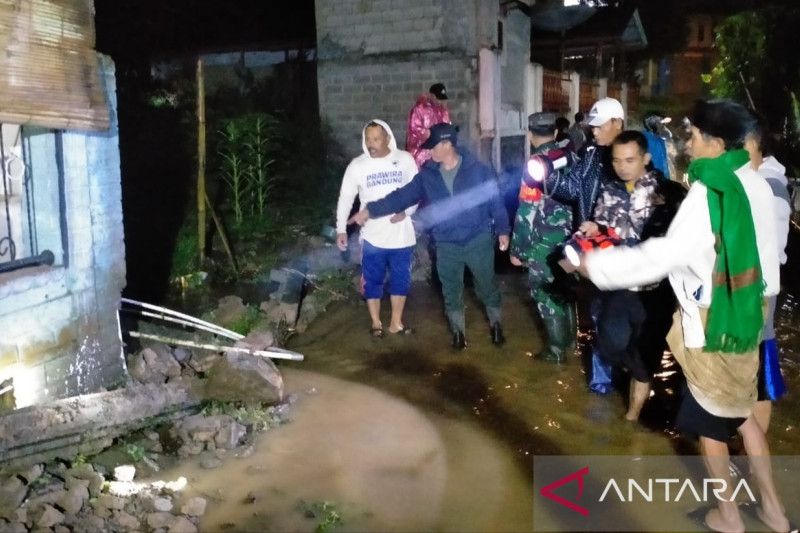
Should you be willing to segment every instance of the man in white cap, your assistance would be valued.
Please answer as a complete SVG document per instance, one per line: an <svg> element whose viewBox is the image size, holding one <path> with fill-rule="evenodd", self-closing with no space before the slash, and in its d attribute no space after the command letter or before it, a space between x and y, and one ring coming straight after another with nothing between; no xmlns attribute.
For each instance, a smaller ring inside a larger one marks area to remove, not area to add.
<svg viewBox="0 0 800 533"><path fill-rule="evenodd" d="M602 98L593 105L587 117L587 123L592 129L594 141L586 147L580 160L567 171L552 171L545 179L545 188L550 192L550 196L559 201L576 205L573 220L575 229L591 218L596 202L601 190L601 182L614 179L614 171L611 161L611 144L624 129L624 110L619 101L612 98ZM601 359L595 345L593 349L592 377L589 385L591 390L600 394L606 394L612 391L610 366ZM599 311L599 301L595 297L590 307L594 322Z"/></svg>

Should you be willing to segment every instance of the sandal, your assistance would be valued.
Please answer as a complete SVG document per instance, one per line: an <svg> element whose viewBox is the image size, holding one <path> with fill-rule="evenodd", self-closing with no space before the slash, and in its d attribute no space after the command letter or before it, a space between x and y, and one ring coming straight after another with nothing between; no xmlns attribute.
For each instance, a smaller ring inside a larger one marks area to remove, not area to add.
<svg viewBox="0 0 800 533"><path fill-rule="evenodd" d="M393 335L400 335L398 336L407 335L411 335L415 333L416 332L412 329L414 328L407 327L403 327L397 331L391 331L391 329L388 330L389 333Z"/></svg>
<svg viewBox="0 0 800 533"><path fill-rule="evenodd" d="M385 335L384 329L381 327L377 327L373 328L370 328L370 335L375 338L383 338Z"/></svg>

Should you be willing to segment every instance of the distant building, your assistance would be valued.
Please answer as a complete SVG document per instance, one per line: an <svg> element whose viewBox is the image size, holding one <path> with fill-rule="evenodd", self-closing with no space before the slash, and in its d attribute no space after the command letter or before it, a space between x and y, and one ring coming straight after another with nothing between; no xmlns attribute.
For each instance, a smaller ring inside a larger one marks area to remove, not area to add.
<svg viewBox="0 0 800 533"><path fill-rule="evenodd" d="M714 30L724 17L712 14L690 14L687 21L688 29L687 41L683 51L657 60L648 61L643 72L642 87L642 94L656 96L670 95L680 98L691 99L704 95L706 88L701 75L710 73L718 58L714 44L715 34Z"/></svg>
<svg viewBox="0 0 800 533"><path fill-rule="evenodd" d="M632 76L628 61L629 53L645 48L649 43L637 9L612 7L594 8L576 7L545 8L548 16L538 20L534 11L533 26L533 60L550 69L577 72L582 76L607 79L614 82L628 82ZM565 25L558 29L559 24Z"/></svg>

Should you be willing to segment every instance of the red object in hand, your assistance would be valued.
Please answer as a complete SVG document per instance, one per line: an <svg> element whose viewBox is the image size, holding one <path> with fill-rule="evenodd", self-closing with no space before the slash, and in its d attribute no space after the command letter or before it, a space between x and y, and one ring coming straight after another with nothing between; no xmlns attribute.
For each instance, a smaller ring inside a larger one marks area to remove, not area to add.
<svg viewBox="0 0 800 533"><path fill-rule="evenodd" d="M621 239L614 229L600 226L601 233L594 237L584 237L577 235L568 240L564 246L564 254L569 261L576 267L580 264L580 256L596 250L610 248L621 243Z"/></svg>

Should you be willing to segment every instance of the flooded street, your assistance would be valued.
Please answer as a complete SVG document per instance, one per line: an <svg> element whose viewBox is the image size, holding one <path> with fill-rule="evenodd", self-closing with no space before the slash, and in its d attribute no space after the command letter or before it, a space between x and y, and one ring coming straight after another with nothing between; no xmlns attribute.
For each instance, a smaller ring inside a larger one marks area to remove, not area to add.
<svg viewBox="0 0 800 533"><path fill-rule="evenodd" d="M221 470L205 470L194 461L163 473L164 478L188 477L187 493L207 497L211 503L200 527L205 531L319 531L328 526L351 531L448 531L529 530L532 518L526 478L506 450L477 426L448 417L426 414L403 401L372 388L309 372L289 369L285 374L287 386L299 397L293 408L291 423L260 436L251 456L228 460Z"/></svg>
<svg viewBox="0 0 800 533"><path fill-rule="evenodd" d="M415 329L415 335L371 338L365 303L358 301L336 302L304 332L291 338L287 347L307 356L303 363L281 362L288 392L297 396L290 423L259 436L250 456L227 459L221 470L205 470L192 462L163 473L165 478L188 477L188 492L209 498L209 509L200 527L205 531L327 531L334 527L343 531L530 531L533 527L532 455L697 455L696 447L670 430L681 384L679 368L667 353L640 425L624 421L625 403L619 391L602 397L588 391L586 369L589 335L582 333L578 352L561 367L533 359L541 343L540 330L528 299L524 276L510 272L500 276L507 343L501 348L492 346L478 300L467 290L467 351L453 352L437 291L427 282L416 282L408 301L405 323ZM769 437L772 455L800 455L798 388L800 384L800 301L790 278L776 317L783 368L789 394L775 406ZM680 513L663 523L651 508L628 507L624 511L645 527L692 531L697 526ZM791 489L782 495L791 514L800 501L800 491ZM740 441L733 443L734 453L742 453ZM748 518L748 528L757 527L757 522ZM779 479L791 471L775 471Z"/></svg>

